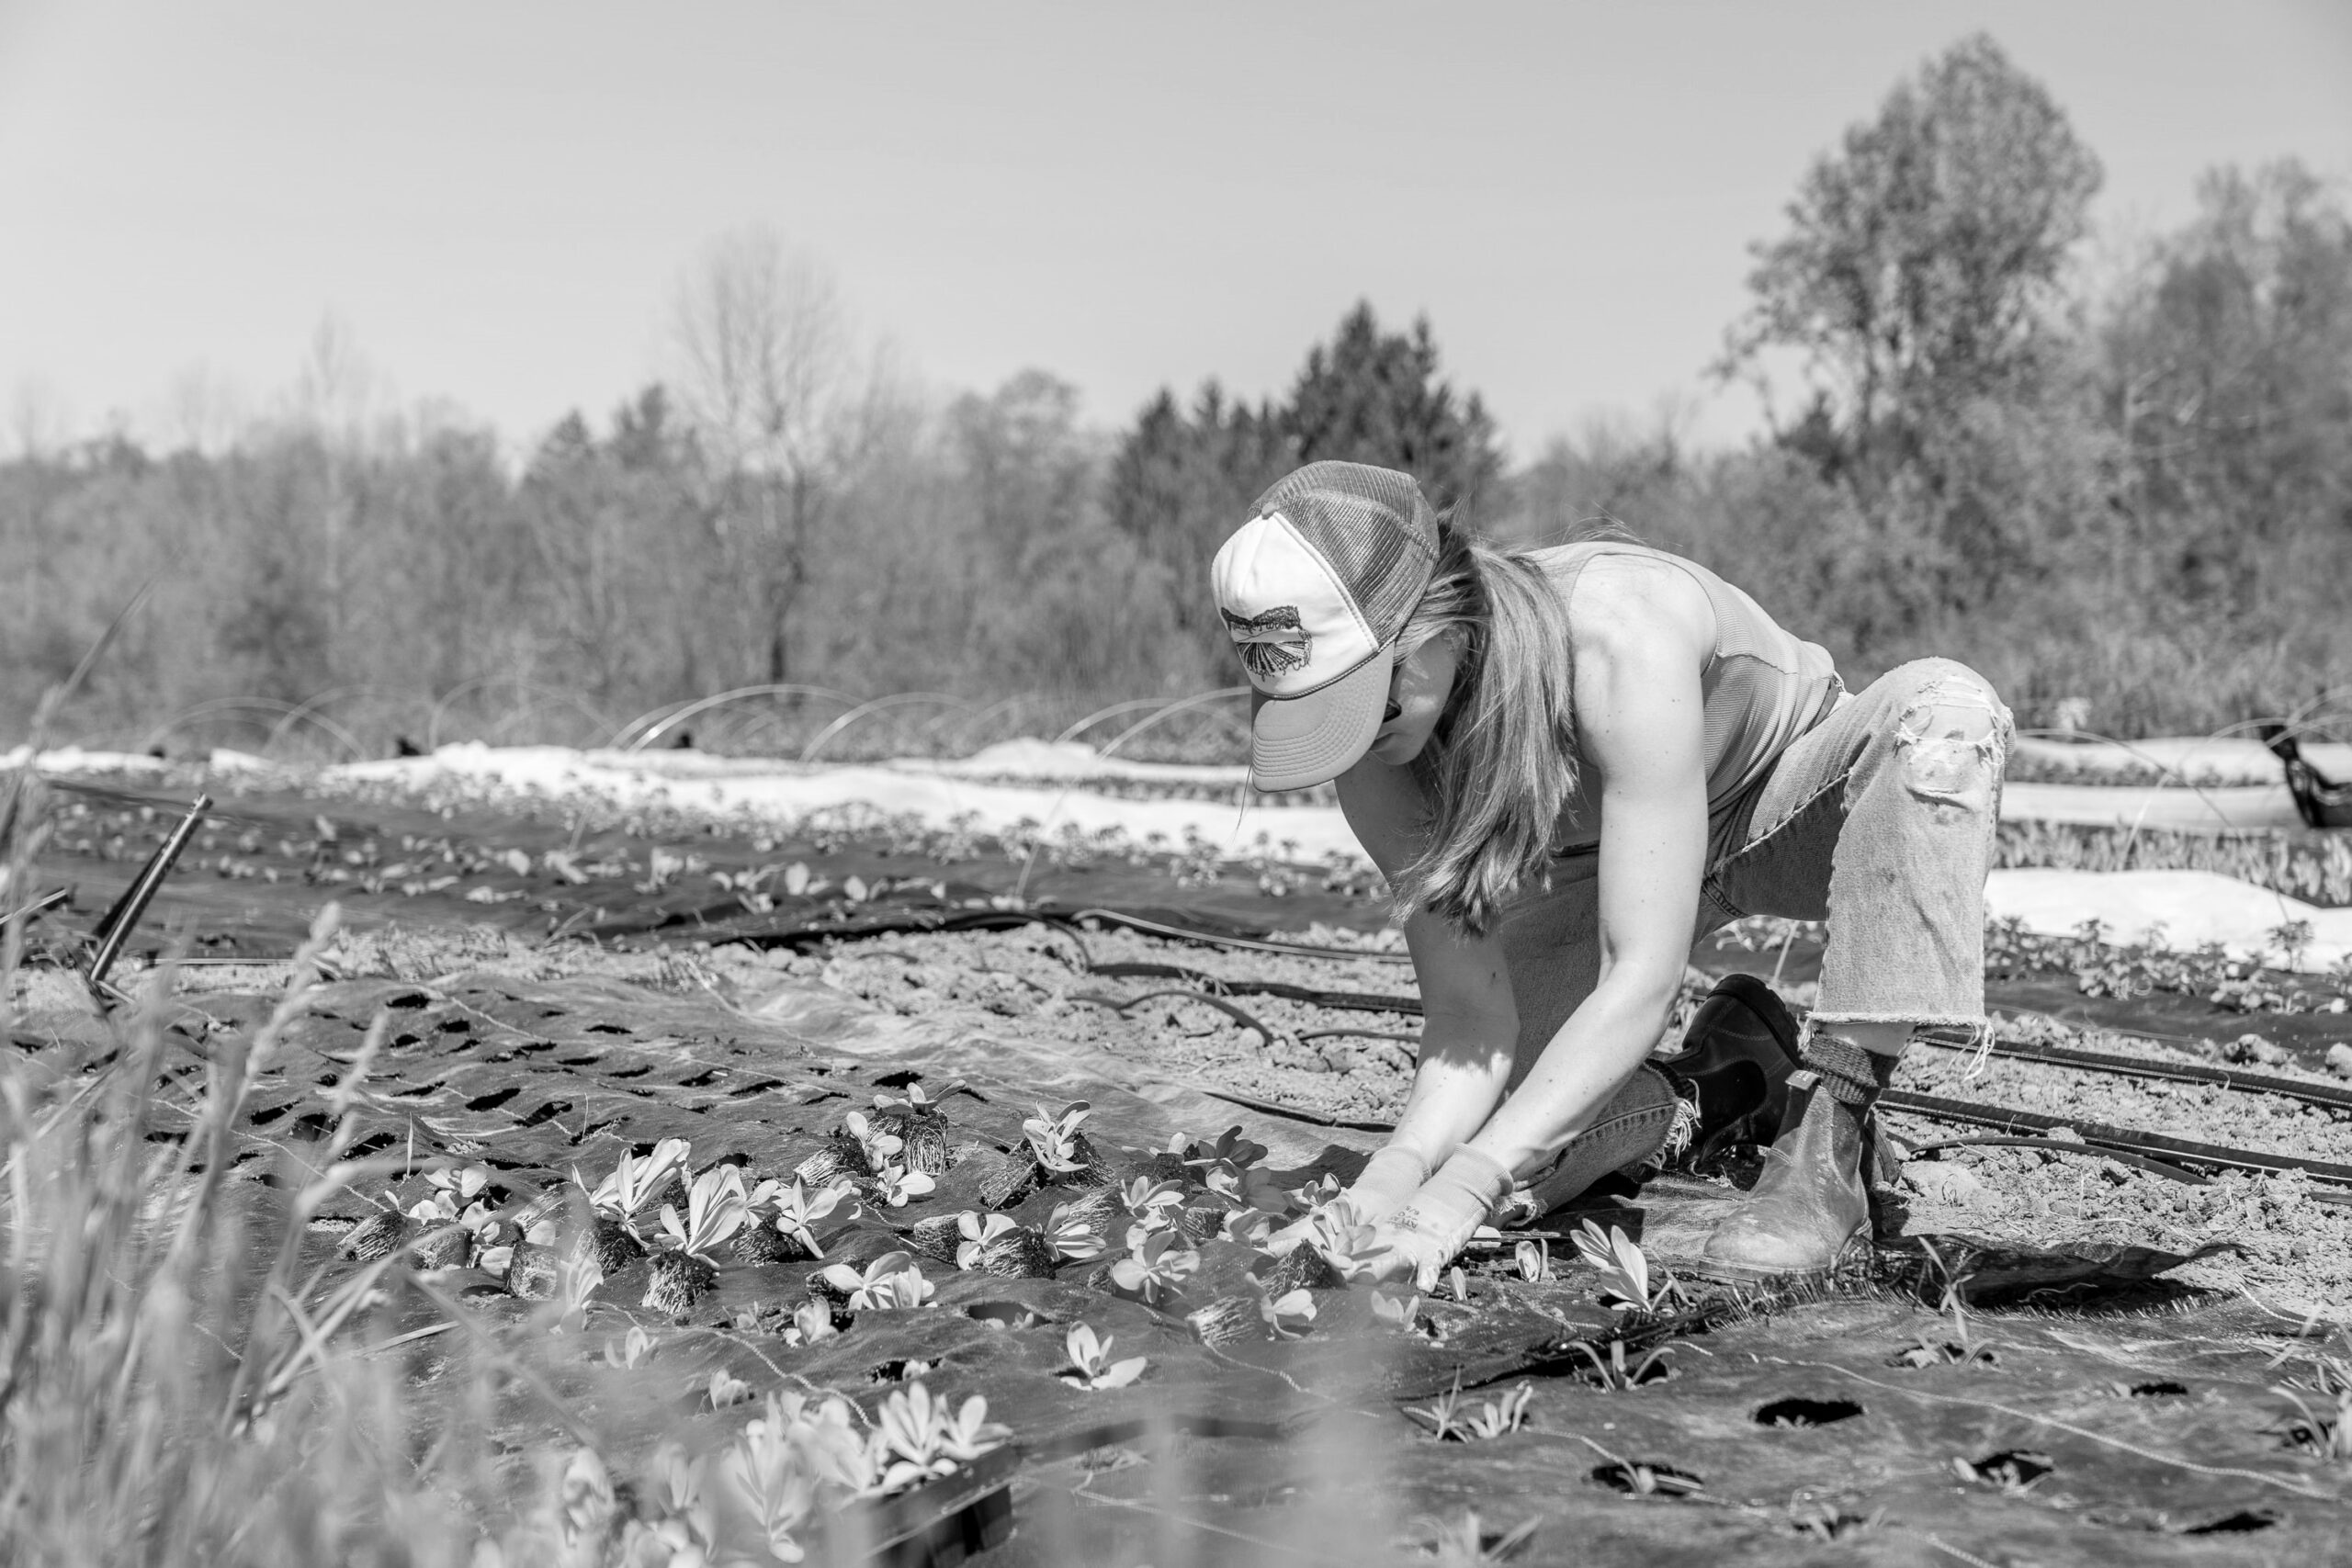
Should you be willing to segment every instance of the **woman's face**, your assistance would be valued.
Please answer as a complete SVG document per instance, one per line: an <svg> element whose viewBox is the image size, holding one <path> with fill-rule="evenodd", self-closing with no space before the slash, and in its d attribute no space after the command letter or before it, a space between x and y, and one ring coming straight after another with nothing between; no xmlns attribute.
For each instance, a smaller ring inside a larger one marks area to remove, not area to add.
<svg viewBox="0 0 2352 1568"><path fill-rule="evenodd" d="M1411 761L1423 750L1446 707L1461 660L1460 632L1450 627L1428 638L1419 647L1398 660L1393 669L1385 716L1368 754L1385 764L1396 765Z"/></svg>

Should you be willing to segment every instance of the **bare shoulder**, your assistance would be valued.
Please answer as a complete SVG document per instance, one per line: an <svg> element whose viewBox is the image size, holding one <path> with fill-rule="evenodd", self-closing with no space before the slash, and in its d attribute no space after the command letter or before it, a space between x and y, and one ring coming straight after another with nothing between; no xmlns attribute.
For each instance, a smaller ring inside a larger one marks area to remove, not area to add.
<svg viewBox="0 0 2352 1568"><path fill-rule="evenodd" d="M1572 598L1571 640L1577 655L1635 656L1690 651L1703 660L1714 648L1716 634L1713 606L1697 579L1668 558L1629 552L1603 554L1589 561L1579 575Z"/></svg>

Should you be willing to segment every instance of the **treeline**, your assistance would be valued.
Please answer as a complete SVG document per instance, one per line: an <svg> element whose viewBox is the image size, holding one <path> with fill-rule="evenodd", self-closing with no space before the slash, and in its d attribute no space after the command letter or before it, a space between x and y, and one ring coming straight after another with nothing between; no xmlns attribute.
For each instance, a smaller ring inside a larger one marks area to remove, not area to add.
<svg viewBox="0 0 2352 1568"><path fill-rule="evenodd" d="M2099 166L2044 91L1980 37L1931 62L1806 173L1781 236L1758 246L1750 312L1730 329L1719 373L1771 389L1772 428L1739 451L1693 450L1672 415L1563 435L1514 473L1480 398L1448 379L1429 322L1393 332L1360 305L1312 348L1279 401L1164 391L1114 434L1081 426L1076 389L1040 370L948 400L925 396L851 330L820 270L757 232L729 237L703 256L673 301L676 370L598 422L571 416L518 461L486 430L443 418L368 419L321 391L224 445L153 452L124 437L22 450L0 468L0 705L13 734L144 582L153 586L56 738L388 751L397 738L593 740L656 705L743 686L786 685L962 697L899 709L891 744L971 742L1057 727L1117 699L1191 693L1238 679L1204 591L1205 560L1259 490L1297 462L1335 456L1405 467L1477 526L1515 540L1561 538L1604 522L1707 561L1836 654L1851 682L1931 649L1970 660L1996 679L2030 725L2064 720L2115 734L2210 729L2264 714L2352 715L2352 227L2341 200L2295 164L2209 175L2194 219L2094 288L2077 272Z"/></svg>

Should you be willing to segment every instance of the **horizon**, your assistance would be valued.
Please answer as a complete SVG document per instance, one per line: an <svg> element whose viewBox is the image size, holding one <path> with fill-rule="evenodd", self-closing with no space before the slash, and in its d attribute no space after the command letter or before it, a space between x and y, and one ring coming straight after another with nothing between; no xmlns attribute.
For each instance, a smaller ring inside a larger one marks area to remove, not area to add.
<svg viewBox="0 0 2352 1568"><path fill-rule="evenodd" d="M826 265L864 332L888 343L931 398L987 389L1032 367L1074 384L1089 428L1122 428L1161 386L1186 400L1208 377L1250 401L1283 395L1306 353L1362 298L1392 327L1428 315L1453 381L1483 396L1516 463L1598 418L1649 423L1677 405L1700 444L1735 444L1760 428L1753 399L1702 374L1744 302L1748 245L1775 234L1804 167L1932 53L1982 28L2051 91L2107 171L2086 274L2111 272L2139 242L2187 220L2202 170L2298 156L2341 193L2352 174L2352 11L2295 0L2240 8L1939 3L1900 10L1823 3L1764 12L1710 3L1652 9L1408 6L1337 9L1211 10L1216 26L1035 6L935 14L914 40L888 17L715 4L650 17L614 6L368 13L251 4L193 13L143 0L71 7L40 0L0 9L0 199L40 242L0 254L0 381L9 443L121 431L155 446L239 426L283 400L323 322L336 322L384 408L443 407L526 453L569 412L595 421L665 371L662 317L681 273L720 233L763 223Z"/></svg>

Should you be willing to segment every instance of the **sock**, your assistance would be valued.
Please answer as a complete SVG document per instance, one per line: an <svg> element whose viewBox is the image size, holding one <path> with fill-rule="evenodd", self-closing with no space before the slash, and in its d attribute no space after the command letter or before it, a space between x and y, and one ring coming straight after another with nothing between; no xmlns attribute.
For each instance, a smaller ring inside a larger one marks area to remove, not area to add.
<svg viewBox="0 0 2352 1568"><path fill-rule="evenodd" d="M1897 1057L1864 1050L1836 1035L1815 1032L1799 1050L1803 1066L1790 1080L1792 1089L1817 1086L1840 1104L1859 1111L1866 1110L1891 1081ZM1799 1082L1808 1077L1812 1082Z"/></svg>

